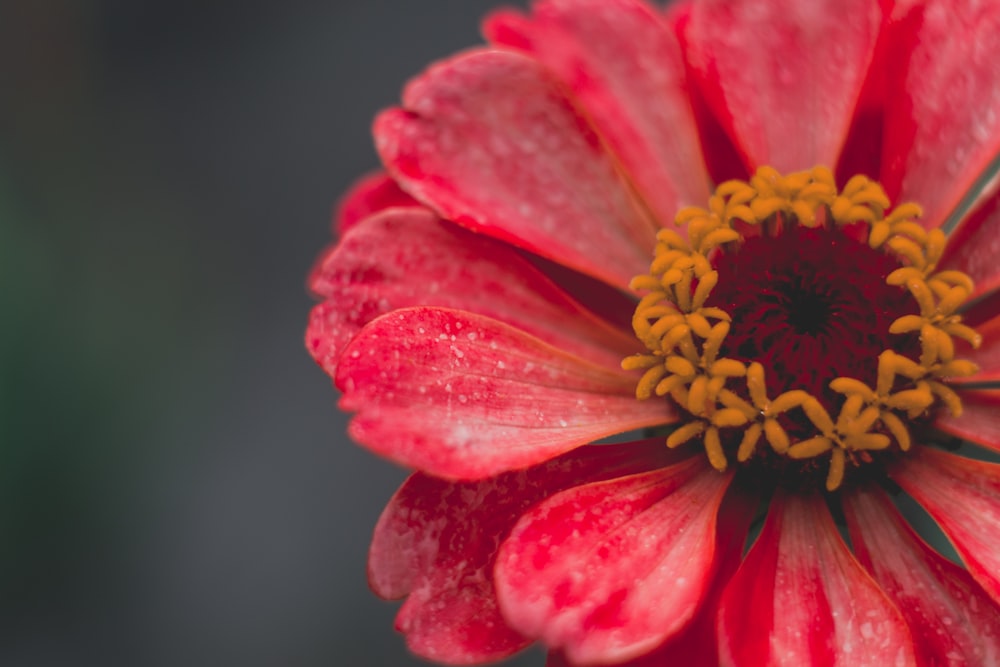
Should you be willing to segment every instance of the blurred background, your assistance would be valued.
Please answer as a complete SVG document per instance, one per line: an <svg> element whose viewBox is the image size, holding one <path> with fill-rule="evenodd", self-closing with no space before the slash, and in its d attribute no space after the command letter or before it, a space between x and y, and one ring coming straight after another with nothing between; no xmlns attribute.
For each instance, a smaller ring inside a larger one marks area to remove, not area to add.
<svg viewBox="0 0 1000 667"><path fill-rule="evenodd" d="M301 344L310 300L304 289L305 274L330 236L330 210L352 180L377 165L368 129L374 112L397 101L402 84L429 62L479 42L478 18L495 3L488 0L227 1L219 0L5 0L0 9L0 665L414 665L391 624L397 605L378 600L366 589L365 558L370 533L384 504L407 473L348 443L331 382L309 358ZM530 652L511 664L542 665L542 653Z"/></svg>

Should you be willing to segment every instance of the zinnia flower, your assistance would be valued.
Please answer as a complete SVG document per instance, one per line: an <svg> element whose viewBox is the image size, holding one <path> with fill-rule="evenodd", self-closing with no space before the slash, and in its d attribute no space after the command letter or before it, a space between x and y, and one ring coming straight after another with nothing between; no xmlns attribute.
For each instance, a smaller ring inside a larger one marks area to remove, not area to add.
<svg viewBox="0 0 1000 667"><path fill-rule="evenodd" d="M379 115L373 129L385 172L363 180L344 200L337 222L340 239L320 260L309 281L319 298L306 333L308 349L341 389L354 440L415 471L390 502L376 528L368 566L371 586L383 598L405 598L396 623L415 654L456 665L503 659L537 640L549 649L549 664L1000 665L1000 467L977 454L1000 451L1000 261L1000 3L986 0L693 0L661 9L636 0L540 0L529 13L501 10L484 22L488 45L433 65L405 88L402 105ZM928 546L895 506L913 500L924 508L954 546L963 568Z"/></svg>

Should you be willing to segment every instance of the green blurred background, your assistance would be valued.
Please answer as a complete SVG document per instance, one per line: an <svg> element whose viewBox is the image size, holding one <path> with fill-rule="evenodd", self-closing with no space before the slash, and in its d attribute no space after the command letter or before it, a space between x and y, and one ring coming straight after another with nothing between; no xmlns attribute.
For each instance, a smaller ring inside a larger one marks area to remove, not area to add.
<svg viewBox="0 0 1000 667"><path fill-rule="evenodd" d="M304 290L305 274L329 237L330 208L353 179L377 165L368 130L373 112L396 101L403 82L431 61L478 42L478 18L494 3L481 0L374 0L351 2L177 0L6 0L0 6L0 665L416 665L391 627L395 608L368 593L363 565L370 532L384 503L406 473L348 443L329 380L308 358L301 343L310 300ZM542 664L541 654L528 654L516 664Z"/></svg>

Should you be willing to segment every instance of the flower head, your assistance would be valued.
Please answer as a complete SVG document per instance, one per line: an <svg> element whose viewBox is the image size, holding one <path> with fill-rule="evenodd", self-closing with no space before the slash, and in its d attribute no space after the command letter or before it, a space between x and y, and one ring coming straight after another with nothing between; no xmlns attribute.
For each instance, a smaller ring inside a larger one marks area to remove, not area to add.
<svg viewBox="0 0 1000 667"><path fill-rule="evenodd" d="M500 10L484 22L489 45L436 64L406 87L401 106L377 117L374 136L386 171L361 181L344 200L338 219L340 241L323 255L309 282L322 301L311 313L306 346L339 386L357 442L416 471L390 502L374 532L368 577L376 594L405 600L396 623L417 655L455 665L499 660L539 640L555 665L763 664L972 665L1000 663L1000 467L978 454L1000 451L1000 193L1000 60L1000 4L941 0L694 0L660 9L638 0L539 0L529 14ZM952 542L962 567L925 544L895 505L908 496L924 508Z"/></svg>

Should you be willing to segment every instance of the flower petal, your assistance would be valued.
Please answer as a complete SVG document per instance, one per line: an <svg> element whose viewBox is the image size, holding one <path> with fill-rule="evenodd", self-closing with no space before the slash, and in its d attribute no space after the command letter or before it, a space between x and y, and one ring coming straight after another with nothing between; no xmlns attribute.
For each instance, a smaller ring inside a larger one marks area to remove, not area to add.
<svg viewBox="0 0 1000 667"><path fill-rule="evenodd" d="M712 583L692 621L664 644L652 651L627 662L627 667L662 667L666 665L682 665L686 667L718 667L719 661L715 648L718 644L717 637L716 618L719 600L725 588L740 564L749 529L759 503L758 498L733 485L729 489L719 510L716 530L717 538L716 568L712 576ZM550 651L545 667L571 667L570 663L562 651Z"/></svg>
<svg viewBox="0 0 1000 667"><path fill-rule="evenodd" d="M654 243L654 225L638 208L600 140L566 98L559 84L535 61L518 53L478 50L443 62L409 84L404 94L404 108L385 111L375 122L376 145L388 170L408 192L449 220L502 239L622 288L647 267Z"/></svg>
<svg viewBox="0 0 1000 667"><path fill-rule="evenodd" d="M982 345L977 349L966 349L961 351L961 357L969 360L980 366L980 371L974 375L964 378L955 378L949 381L958 386L977 383L1000 381L1000 314L987 322L976 327L977 332L982 336Z"/></svg>
<svg viewBox="0 0 1000 667"><path fill-rule="evenodd" d="M976 291L970 300L961 307L961 314L965 323L971 326L977 327L982 323L996 316L1000 309L1000 279L991 279L990 283L977 285Z"/></svg>
<svg viewBox="0 0 1000 667"><path fill-rule="evenodd" d="M842 665L861 666L910 665L914 661L912 642L902 617L847 549L820 495L792 496L780 493L773 498L764 528L722 597L719 617L721 662L730 665Z"/></svg>
<svg viewBox="0 0 1000 667"><path fill-rule="evenodd" d="M688 61L688 55L690 51L690 40L687 35L693 3L686 1L667 3L664 9L664 19L672 33L676 36L685 55L685 70L689 84L688 89L689 96L698 129L699 139L710 176L710 181L717 184L734 179L747 180L751 172L730 136L731 127L724 127L712 111L699 83L701 78Z"/></svg>
<svg viewBox="0 0 1000 667"><path fill-rule="evenodd" d="M916 201L924 208L924 223L931 227L940 225L1000 151L1000 61L995 57L1000 48L1000 4L975 0L929 0L923 4L923 15L912 38L912 49L901 73L889 79L891 87L887 99L882 183L893 201Z"/></svg>
<svg viewBox="0 0 1000 667"><path fill-rule="evenodd" d="M613 151L661 224L671 223L680 207L705 204L709 197L707 173L698 140L698 132L688 95L684 61L676 37L651 7L638 0L548 0L536 4L530 17L509 9L494 13L484 24L484 31L491 42L525 51L539 60L568 86Z"/></svg>
<svg viewBox="0 0 1000 667"><path fill-rule="evenodd" d="M1000 531L1000 465L970 459L927 447L918 447L902 460L891 474L893 479L922 506L937 522L953 544L972 575L996 601L1000 601L1000 549L996 539Z"/></svg>
<svg viewBox="0 0 1000 667"><path fill-rule="evenodd" d="M327 300L314 308L306 337L307 347L322 366L332 375L344 346L372 319L391 310L410 306L429 305L466 310L501 320L577 355L604 365L616 366L622 358L636 350L633 334L616 329L582 308L509 245L467 231L437 218L432 212L422 208L385 210L346 231L340 243L323 257L310 278L310 289Z"/></svg>
<svg viewBox="0 0 1000 667"><path fill-rule="evenodd" d="M1000 279L1000 271L996 259L1000 254L1000 195L996 195L984 201L974 213L963 220L959 226L950 234L945 252L940 262L942 268L956 269L965 272L977 283L990 283Z"/></svg>
<svg viewBox="0 0 1000 667"><path fill-rule="evenodd" d="M535 464L605 436L669 422L673 419L665 401L639 401L634 396L636 377L619 369L601 368L494 319L462 311L420 307L397 310L377 318L364 328L344 350L336 375L336 384L344 393L340 405L345 411L359 411L349 426L352 437L375 452L410 467L450 479L476 479Z"/></svg>
<svg viewBox="0 0 1000 667"><path fill-rule="evenodd" d="M966 321L975 325L996 315L1000 310L1000 264L996 261L1000 253L1000 194L995 194L984 201L973 214L965 217L951 235L940 263L941 269L956 269L967 273L976 283L976 289L968 303L963 307L963 316Z"/></svg>
<svg viewBox="0 0 1000 667"><path fill-rule="evenodd" d="M879 4L865 0L777 0L763 3L750 0L701 0L694 2L686 32L689 62L698 74L702 89L718 118L742 150L751 166L766 164L784 172L806 169L818 164L836 165L875 48L880 20Z"/></svg>
<svg viewBox="0 0 1000 667"><path fill-rule="evenodd" d="M717 511L732 477L710 469L700 455L661 470L574 488L558 494L525 514L501 548L496 567L497 592L505 619L526 636L540 637L548 647L564 650L569 661L579 663L620 662L648 652L690 622L711 583L715 552Z"/></svg>
<svg viewBox="0 0 1000 667"><path fill-rule="evenodd" d="M703 602L691 623L654 651L628 663L629 667L661 667L665 665L682 665L686 667L719 667L719 657L717 653L718 633L716 620L720 599L726 587L740 565L750 526L759 505L759 499L743 490L731 486L718 512L717 537L717 558L718 566L713 575L710 589L703 597Z"/></svg>
<svg viewBox="0 0 1000 667"><path fill-rule="evenodd" d="M508 627L499 612L493 582L493 570L497 549L523 512L541 500L571 486L645 471L679 458L675 450L665 449L661 438L637 443L583 447L535 467L475 482L449 482L418 473L408 479L386 507L375 530L369 556L369 580L375 593L389 599L410 595L397 616L396 627L405 634L409 648L422 658L456 664L502 659L526 646L531 641Z"/></svg>
<svg viewBox="0 0 1000 667"><path fill-rule="evenodd" d="M855 554L902 614L911 630L918 665L929 667L939 665L1000 665L1000 609L968 573L933 550L909 527L884 492L876 487L844 493L844 509Z"/></svg>
<svg viewBox="0 0 1000 667"><path fill-rule="evenodd" d="M1000 391L965 390L960 392L963 410L962 416L956 417L946 414L939 417L934 421L934 426L950 434L971 441L1000 453Z"/></svg>
<svg viewBox="0 0 1000 667"><path fill-rule="evenodd" d="M421 207L418 202L400 189L398 185L383 172L377 172L368 175L357 181L340 200L335 217L335 232L342 234L362 220L375 213L391 207Z"/></svg>

